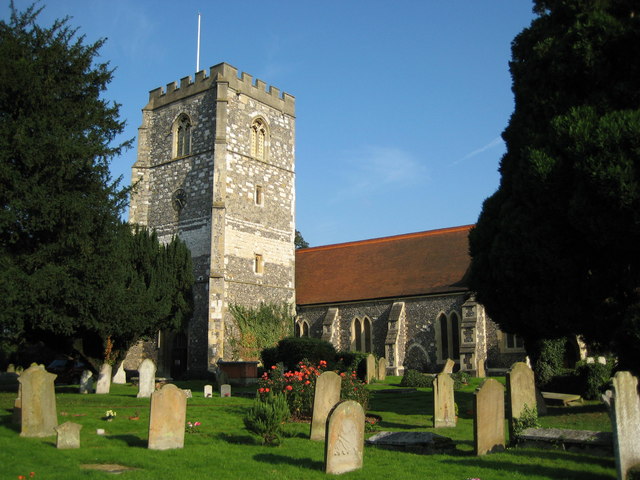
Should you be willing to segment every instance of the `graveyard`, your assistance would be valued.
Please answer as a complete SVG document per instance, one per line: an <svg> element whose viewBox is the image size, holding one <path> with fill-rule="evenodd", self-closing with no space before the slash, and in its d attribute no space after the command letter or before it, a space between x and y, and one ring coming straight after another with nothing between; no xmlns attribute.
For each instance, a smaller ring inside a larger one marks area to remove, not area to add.
<svg viewBox="0 0 640 480"><path fill-rule="evenodd" d="M172 404L160 415L177 417L182 445L166 449L152 446L154 432L150 425L150 416L158 414L158 407L151 405L152 399L138 396L140 387L130 384L112 384L108 394L80 394L76 385L56 386L55 405L58 427L72 423L79 434L79 448L68 447L56 448L56 435L29 438L20 435L20 426L12 421L16 391L0 392L0 448L2 452L2 478L26 478L61 479L109 478L114 472L130 479L216 478L225 479L257 478L290 479L334 477L324 471L325 441L310 441L310 421L288 421L285 426L285 437L280 446L266 446L245 428L242 419L254 400L256 387L232 387L230 396L222 396L219 386L214 386L211 394L205 386L210 382L191 380L164 386L153 393L176 391L178 402L186 402L186 415L180 418L178 404ZM339 475L343 478L364 479L518 479L616 479L616 470L613 453L565 448L558 444L546 446L509 445L509 428L506 420L502 420L505 448L480 456L475 455L474 434L474 393L485 379L473 378L454 393L458 416L453 420L435 424L434 413L450 409L435 409L434 400L438 402L432 388L404 388L399 386L401 377L388 376L384 381L374 381L367 386L371 393L367 415L373 415L375 424L363 432L366 439L382 431L416 433L428 432L451 439L453 448L426 454L367 445L362 448L362 467ZM574 429L610 432L612 428L607 410L601 401L588 401L574 406L550 406L539 421L543 428ZM488 380L507 399L506 377L496 377Z"/></svg>

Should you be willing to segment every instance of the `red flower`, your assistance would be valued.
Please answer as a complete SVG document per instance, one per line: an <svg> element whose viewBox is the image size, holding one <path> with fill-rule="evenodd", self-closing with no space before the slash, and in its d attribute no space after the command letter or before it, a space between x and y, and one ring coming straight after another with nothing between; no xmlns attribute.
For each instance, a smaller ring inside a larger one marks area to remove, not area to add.
<svg viewBox="0 0 640 480"><path fill-rule="evenodd" d="M269 388L264 388L264 392L268 393L270 390Z"/></svg>
<svg viewBox="0 0 640 480"><path fill-rule="evenodd" d="M306 382L305 380L305 385L309 385L310 383L310 382L308 379Z"/></svg>
<svg viewBox="0 0 640 480"><path fill-rule="evenodd" d="M26 478L24 475L20 475L16 478L18 478L18 480L25 480Z"/></svg>
<svg viewBox="0 0 640 480"><path fill-rule="evenodd" d="M287 385L285 388L286 390L290 391L294 388L290 385Z"/></svg>
<svg viewBox="0 0 640 480"><path fill-rule="evenodd" d="M277 368L276 365L274 365L270 368L273 370L275 370Z"/></svg>
<svg viewBox="0 0 640 480"><path fill-rule="evenodd" d="M265 389L263 388L259 388L259 393L264 393Z"/></svg>

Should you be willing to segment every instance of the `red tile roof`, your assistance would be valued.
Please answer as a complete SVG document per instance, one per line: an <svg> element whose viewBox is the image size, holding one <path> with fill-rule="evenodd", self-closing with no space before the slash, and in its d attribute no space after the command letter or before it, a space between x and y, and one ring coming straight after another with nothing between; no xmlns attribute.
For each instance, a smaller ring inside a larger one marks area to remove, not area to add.
<svg viewBox="0 0 640 480"><path fill-rule="evenodd" d="M456 292L467 290L465 278L470 262L468 247L468 234L473 225L463 226L361 241L296 250L296 304L303 305L344 302L361 300Z"/></svg>

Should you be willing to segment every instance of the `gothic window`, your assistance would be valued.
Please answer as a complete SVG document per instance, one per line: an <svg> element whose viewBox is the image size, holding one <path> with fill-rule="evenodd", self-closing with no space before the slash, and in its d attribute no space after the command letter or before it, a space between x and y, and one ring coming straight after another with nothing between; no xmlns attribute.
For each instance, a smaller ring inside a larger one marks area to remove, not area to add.
<svg viewBox="0 0 640 480"><path fill-rule="evenodd" d="M189 118L186 114L181 114L175 122L173 130L174 146L174 158L181 157L191 154L191 122Z"/></svg>
<svg viewBox="0 0 640 480"><path fill-rule="evenodd" d="M265 122L259 118L254 120L251 126L251 156L260 160L264 160L266 152L267 132L267 128Z"/></svg>
<svg viewBox="0 0 640 480"><path fill-rule="evenodd" d="M255 204L262 207L264 199L263 196L263 188L261 185L257 185L255 189L255 194L254 196Z"/></svg>
<svg viewBox="0 0 640 480"><path fill-rule="evenodd" d="M254 273L259 274L263 274L264 272L264 265L263 258L262 254L255 254L254 259Z"/></svg>
<svg viewBox="0 0 640 480"><path fill-rule="evenodd" d="M459 361L460 333L460 325L459 316L456 312L452 312L448 317L443 312L439 315L436 321L436 333L438 362L443 363L449 358L457 362Z"/></svg>
<svg viewBox="0 0 640 480"><path fill-rule="evenodd" d="M506 333L502 333L502 351L507 352L524 352L524 344L523 339L519 336L515 334Z"/></svg>
<svg viewBox="0 0 640 480"><path fill-rule="evenodd" d="M307 321L305 320L301 320L303 321L297 321L295 325L295 336L298 337L309 337L309 325Z"/></svg>
<svg viewBox="0 0 640 480"><path fill-rule="evenodd" d="M372 334L372 326L371 321L368 317L364 317L362 320L355 318L352 324L351 333L351 351L367 352L370 353L373 351Z"/></svg>

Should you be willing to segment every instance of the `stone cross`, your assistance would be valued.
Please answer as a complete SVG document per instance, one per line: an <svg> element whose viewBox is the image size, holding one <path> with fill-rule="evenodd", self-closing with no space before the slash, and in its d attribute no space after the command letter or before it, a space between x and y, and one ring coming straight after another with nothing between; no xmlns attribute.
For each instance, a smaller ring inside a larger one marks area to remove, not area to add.
<svg viewBox="0 0 640 480"><path fill-rule="evenodd" d="M365 379L368 385L372 380L377 378L377 368L376 363L375 356L371 354L366 357L366 374Z"/></svg>
<svg viewBox="0 0 640 480"><path fill-rule="evenodd" d="M526 405L530 409L537 412L537 402L534 375L533 371L525 362L515 362L506 374L507 396L507 412L509 420L509 430L511 443L515 441L513 430L514 420L520 418Z"/></svg>
<svg viewBox="0 0 640 480"><path fill-rule="evenodd" d="M57 441L56 445L58 449L72 449L80 447L80 430L82 429L82 425L71 422L66 422L54 428L57 433Z"/></svg>
<svg viewBox="0 0 640 480"><path fill-rule="evenodd" d="M154 450L161 450L183 448L185 431L187 398L183 390L172 384L166 384L158 390L154 391L151 395L151 405L149 431L148 448Z"/></svg>
<svg viewBox="0 0 640 480"><path fill-rule="evenodd" d="M126 373L124 368L124 364L125 363L121 362L116 372L113 376L112 381L113 384L126 384Z"/></svg>
<svg viewBox="0 0 640 480"><path fill-rule="evenodd" d="M441 373L446 373L450 374L453 373L453 368L455 367L455 363L454 360L448 358L445 363L441 371Z"/></svg>
<svg viewBox="0 0 640 480"><path fill-rule="evenodd" d="M57 421L56 402L54 385L55 375L45 371L44 367L40 365L32 365L17 378L20 383L21 405L21 437L44 437L56 434L54 428L58 425Z"/></svg>
<svg viewBox="0 0 640 480"><path fill-rule="evenodd" d="M220 387L220 395L222 398L231 396L231 385L229 384L222 384Z"/></svg>
<svg viewBox="0 0 640 480"><path fill-rule="evenodd" d="M108 394L110 390L111 379L112 375L112 366L107 363L103 363L100 370L96 384L96 394Z"/></svg>
<svg viewBox="0 0 640 480"><path fill-rule="evenodd" d="M212 398L213 392L213 386L211 385L205 385L203 394L205 398Z"/></svg>
<svg viewBox="0 0 640 480"><path fill-rule="evenodd" d="M629 372L625 371L618 371L613 378L613 391L607 391L603 398L609 409L613 428L615 457L618 480L626 480L630 469L635 466L640 465L640 419L640 397L638 391L638 379Z"/></svg>
<svg viewBox="0 0 640 480"><path fill-rule="evenodd" d="M156 366L152 360L147 358L142 361L138 369L139 375L139 390L136 398L147 398L151 396L155 389L155 382Z"/></svg>
<svg viewBox="0 0 640 480"><path fill-rule="evenodd" d="M386 373L387 363L385 358L381 357L378 361L377 370L377 379L380 381L384 382L386 379Z"/></svg>
<svg viewBox="0 0 640 480"><path fill-rule="evenodd" d="M327 422L326 431L324 471L329 474L340 474L362 468L363 462L364 434L364 426L365 416L361 405L357 401L350 400L341 402L330 412Z"/></svg>
<svg viewBox="0 0 640 480"><path fill-rule="evenodd" d="M92 382L93 373L89 370L83 370L80 378L79 393L84 394L91 393L93 389L93 380Z"/></svg>
<svg viewBox="0 0 640 480"><path fill-rule="evenodd" d="M504 387L494 379L488 378L474 393L474 450L476 455L482 455L493 452L505 450L505 441L504 422L505 418L504 405Z"/></svg>
<svg viewBox="0 0 640 480"><path fill-rule="evenodd" d="M433 424L434 428L451 427L456 427L456 420L454 396L454 381L450 374L444 373L440 373L435 378L433 384L434 413L433 420Z"/></svg>
<svg viewBox="0 0 640 480"><path fill-rule="evenodd" d="M325 371L316 380L313 406L312 419L310 429L310 439L316 441L325 441L326 422L330 411L340 402L341 384L341 378L337 373L330 371Z"/></svg>

